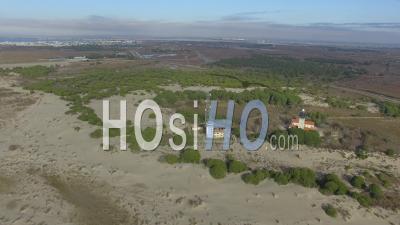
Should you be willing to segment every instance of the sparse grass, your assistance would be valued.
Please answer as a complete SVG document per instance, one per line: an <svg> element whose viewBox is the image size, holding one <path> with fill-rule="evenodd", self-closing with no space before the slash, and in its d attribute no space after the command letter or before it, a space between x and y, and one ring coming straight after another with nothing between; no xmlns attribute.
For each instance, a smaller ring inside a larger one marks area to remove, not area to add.
<svg viewBox="0 0 400 225"><path fill-rule="evenodd" d="M110 199L107 197L93 192L91 188L85 184L85 182L75 178L71 178L66 181L61 177L56 175L45 175L42 177L47 181L48 185L56 189L64 199L75 207L76 211L76 216L73 218L77 220L76 222L80 224L94 225L123 224L137 224L136 220L130 216L129 212L116 204Z"/></svg>

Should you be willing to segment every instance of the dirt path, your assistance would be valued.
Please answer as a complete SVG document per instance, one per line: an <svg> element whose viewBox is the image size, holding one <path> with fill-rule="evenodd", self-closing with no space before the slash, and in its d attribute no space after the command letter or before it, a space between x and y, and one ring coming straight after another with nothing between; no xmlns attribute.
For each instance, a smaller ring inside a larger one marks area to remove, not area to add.
<svg viewBox="0 0 400 225"><path fill-rule="evenodd" d="M335 89L342 90L348 92L359 94L365 96L377 99L382 101L386 101L398 104L400 104L400 99L390 96L385 95L367 90L354 89L346 87L334 85L331 85L330 87Z"/></svg>

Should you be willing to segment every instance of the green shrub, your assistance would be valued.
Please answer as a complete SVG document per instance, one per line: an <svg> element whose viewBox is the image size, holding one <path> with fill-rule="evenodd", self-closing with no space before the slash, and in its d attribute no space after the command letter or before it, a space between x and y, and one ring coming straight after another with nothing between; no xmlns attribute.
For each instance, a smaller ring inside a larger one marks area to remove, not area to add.
<svg viewBox="0 0 400 225"><path fill-rule="evenodd" d="M329 174L325 175L320 185L321 185L320 191L324 194L328 194L343 195L347 193L348 191L348 187L341 181L337 175L333 174Z"/></svg>
<svg viewBox="0 0 400 225"><path fill-rule="evenodd" d="M314 171L308 168L290 168L288 172L290 181L301 185L305 187L312 187L316 186L316 175Z"/></svg>
<svg viewBox="0 0 400 225"><path fill-rule="evenodd" d="M336 208L335 208L330 204L326 204L328 205L323 206L323 209L328 216L333 217L337 217L337 213L338 215Z"/></svg>
<svg viewBox="0 0 400 225"><path fill-rule="evenodd" d="M200 162L200 158L201 158L199 151L191 149L188 149L181 151L180 158L180 162L185 163L196 163L196 164Z"/></svg>
<svg viewBox="0 0 400 225"><path fill-rule="evenodd" d="M216 179L221 179L225 177L227 172L226 164L218 164L213 166L209 169L209 171L211 176Z"/></svg>
<svg viewBox="0 0 400 225"><path fill-rule="evenodd" d="M334 182L332 181L328 181L330 182L326 182L320 190L321 192L322 193L326 195L331 195L335 193L338 189L338 185Z"/></svg>
<svg viewBox="0 0 400 225"><path fill-rule="evenodd" d="M281 185L287 185L289 182L289 175L285 173L281 172L275 172L273 176L274 181L278 184Z"/></svg>
<svg viewBox="0 0 400 225"><path fill-rule="evenodd" d="M179 157L173 154L168 154L164 156L165 163L166 161L169 164L175 164L179 162Z"/></svg>
<svg viewBox="0 0 400 225"><path fill-rule="evenodd" d="M226 164L223 160L217 159L208 159L206 162L206 166L209 167L209 172L212 177L216 179L221 179L225 177L227 173L227 169Z"/></svg>
<svg viewBox="0 0 400 225"><path fill-rule="evenodd" d="M209 168L210 168L215 165L219 164L223 164L221 163L225 164L225 162L223 160L219 159L214 159L210 158L212 159L206 159L204 162L205 165Z"/></svg>
<svg viewBox="0 0 400 225"><path fill-rule="evenodd" d="M314 121L316 126L319 126L326 122L327 115L323 113L319 112L312 112L308 114L310 115L309 116L312 121Z"/></svg>
<svg viewBox="0 0 400 225"><path fill-rule="evenodd" d="M387 156L393 157L395 155L395 151L392 149L387 149L385 153Z"/></svg>
<svg viewBox="0 0 400 225"><path fill-rule="evenodd" d="M389 175L387 175L383 173L378 173L380 174L376 174L376 177L380 180L382 184L385 188L389 188L391 186L391 182L388 176Z"/></svg>
<svg viewBox="0 0 400 225"><path fill-rule="evenodd" d="M369 187L369 192L371 197L375 199L379 199L379 198L383 197L383 192L379 185L375 184L371 184Z"/></svg>
<svg viewBox="0 0 400 225"><path fill-rule="evenodd" d="M236 173L241 173L247 170L247 165L245 163L235 160L230 160L228 163L228 169L229 173L233 173L238 174Z"/></svg>
<svg viewBox="0 0 400 225"><path fill-rule="evenodd" d="M367 195L355 192L352 192L350 195L350 196L358 201L360 205L364 207L368 207L372 205L373 202L371 198Z"/></svg>
<svg viewBox="0 0 400 225"><path fill-rule="evenodd" d="M269 173L267 170L263 169L258 169L260 170L256 170L249 173L244 174L242 177L242 179L245 183L250 184L257 185L262 181L271 175Z"/></svg>
<svg viewBox="0 0 400 225"><path fill-rule="evenodd" d="M365 187L365 181L363 177L359 176L353 176L350 182L352 186L357 187L355 188L360 188L360 189Z"/></svg>
<svg viewBox="0 0 400 225"><path fill-rule="evenodd" d="M143 139L146 141L152 141L155 137L156 133L156 129L152 127L146 127L142 132Z"/></svg>
<svg viewBox="0 0 400 225"><path fill-rule="evenodd" d="M296 135L298 139L298 144L304 144L305 133L303 129L297 128L291 128L289 129L288 130L289 134L292 135ZM277 138L279 138L278 135Z"/></svg>
<svg viewBox="0 0 400 225"><path fill-rule="evenodd" d="M96 138L97 139L102 137L103 135L102 129L96 129L96 130L90 133L90 137L92 138Z"/></svg>

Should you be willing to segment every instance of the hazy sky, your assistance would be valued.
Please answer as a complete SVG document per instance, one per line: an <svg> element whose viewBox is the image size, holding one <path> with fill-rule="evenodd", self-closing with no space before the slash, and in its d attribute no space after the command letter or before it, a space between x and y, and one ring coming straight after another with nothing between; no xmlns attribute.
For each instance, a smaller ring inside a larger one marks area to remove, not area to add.
<svg viewBox="0 0 400 225"><path fill-rule="evenodd" d="M110 0L0 0L0 35L69 35L131 35L161 37L181 36L190 37L217 37L298 39L305 40L372 42L385 43L400 43L400 0L294 0L203 0L199 1L179 0Z"/></svg>

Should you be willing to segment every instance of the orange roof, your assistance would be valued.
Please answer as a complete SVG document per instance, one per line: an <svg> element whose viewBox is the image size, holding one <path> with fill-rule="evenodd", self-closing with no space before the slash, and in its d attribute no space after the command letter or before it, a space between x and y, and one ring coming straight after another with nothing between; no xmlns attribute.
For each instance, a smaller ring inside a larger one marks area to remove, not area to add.
<svg viewBox="0 0 400 225"><path fill-rule="evenodd" d="M309 120L305 120L305 122L303 122L307 125L310 125L315 126L315 123L313 121ZM293 118L291 122L292 124L297 123L299 123L299 118L297 117L298 118Z"/></svg>

